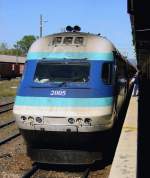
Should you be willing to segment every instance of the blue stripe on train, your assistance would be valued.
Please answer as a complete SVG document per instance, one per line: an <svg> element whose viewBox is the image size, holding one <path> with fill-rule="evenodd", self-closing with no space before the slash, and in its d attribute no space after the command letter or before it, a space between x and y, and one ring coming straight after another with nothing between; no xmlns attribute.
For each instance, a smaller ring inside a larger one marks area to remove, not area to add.
<svg viewBox="0 0 150 178"><path fill-rule="evenodd" d="M15 101L15 105L22 106L41 106L58 107L92 107L107 106L111 106L113 101L113 99L112 97L100 98L52 98L44 97L46 98L40 97L25 97L17 96Z"/></svg>
<svg viewBox="0 0 150 178"><path fill-rule="evenodd" d="M74 88L68 87L69 88L61 87L63 88L55 87L36 87L25 87L25 88L21 86L17 94L17 95L22 96L45 97L49 97L53 98L57 97L55 95L51 95L51 93L64 93L65 91L65 96L64 94L57 96L60 98L93 98L108 97L112 97L112 87L108 87L105 89L87 89L81 88L83 89L76 88L72 87Z"/></svg>
<svg viewBox="0 0 150 178"><path fill-rule="evenodd" d="M113 58L113 53L111 52L104 52L106 53L98 52L29 52L27 56L28 61L29 60L33 60L38 59L38 60L44 58L51 60L52 58L52 60L57 59L82 59L87 58L87 60L100 60L109 61L113 61L114 57Z"/></svg>

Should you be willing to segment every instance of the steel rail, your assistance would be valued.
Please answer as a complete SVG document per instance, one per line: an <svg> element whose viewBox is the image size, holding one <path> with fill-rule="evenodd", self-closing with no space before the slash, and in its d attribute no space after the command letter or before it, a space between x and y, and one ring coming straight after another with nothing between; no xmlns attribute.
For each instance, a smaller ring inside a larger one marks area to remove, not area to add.
<svg viewBox="0 0 150 178"><path fill-rule="evenodd" d="M15 121L14 119L11 120L4 123L0 124L0 128L2 128L9 125L16 122Z"/></svg>
<svg viewBox="0 0 150 178"><path fill-rule="evenodd" d="M1 104L0 107L0 114L4 113L5 112L9 111L13 109L13 106L14 102L10 102L10 103Z"/></svg>
<svg viewBox="0 0 150 178"><path fill-rule="evenodd" d="M29 170L26 172L25 173L21 178L29 178L34 175L34 174L39 168L38 164L34 163L33 167ZM89 172L90 172L90 168L88 168L84 171L83 170L82 176L81 174L80 178L88 178Z"/></svg>
<svg viewBox="0 0 150 178"><path fill-rule="evenodd" d="M30 178L39 168L37 164L34 164L32 168L25 173L21 178Z"/></svg>
<svg viewBox="0 0 150 178"><path fill-rule="evenodd" d="M84 174L80 177L83 178L88 178L89 172L90 172L90 168L88 168L82 173Z"/></svg>
<svg viewBox="0 0 150 178"><path fill-rule="evenodd" d="M14 102L8 102L10 103L0 104L0 107L6 106L14 104Z"/></svg>
<svg viewBox="0 0 150 178"><path fill-rule="evenodd" d="M17 137L18 136L20 136L20 132L19 131L9 136L4 139L0 140L0 145L4 144L13 139Z"/></svg>

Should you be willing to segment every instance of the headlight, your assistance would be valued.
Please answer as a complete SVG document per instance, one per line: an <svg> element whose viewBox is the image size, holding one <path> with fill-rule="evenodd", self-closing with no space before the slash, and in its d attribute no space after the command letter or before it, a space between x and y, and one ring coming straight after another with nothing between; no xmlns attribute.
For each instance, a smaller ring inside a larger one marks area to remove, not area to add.
<svg viewBox="0 0 150 178"><path fill-rule="evenodd" d="M34 117L30 116L28 118L29 121L33 121L34 119Z"/></svg>
<svg viewBox="0 0 150 178"><path fill-rule="evenodd" d="M28 118L24 116L21 116L21 119L24 121Z"/></svg>
<svg viewBox="0 0 150 178"><path fill-rule="evenodd" d="M71 125L72 124L75 122L75 119L73 118L69 118L68 121Z"/></svg>
<svg viewBox="0 0 150 178"><path fill-rule="evenodd" d="M76 121L78 124L82 124L83 120L82 118L77 118Z"/></svg>
<svg viewBox="0 0 150 178"><path fill-rule="evenodd" d="M42 122L42 118L38 117L36 117L36 122L41 123Z"/></svg>
<svg viewBox="0 0 150 178"><path fill-rule="evenodd" d="M91 125L92 119L88 118L85 118L84 123L90 125Z"/></svg>

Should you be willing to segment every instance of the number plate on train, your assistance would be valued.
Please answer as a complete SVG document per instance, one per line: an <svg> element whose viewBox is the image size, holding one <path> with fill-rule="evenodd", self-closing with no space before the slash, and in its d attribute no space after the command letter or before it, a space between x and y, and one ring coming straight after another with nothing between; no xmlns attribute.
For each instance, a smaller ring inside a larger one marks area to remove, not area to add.
<svg viewBox="0 0 150 178"><path fill-rule="evenodd" d="M64 90L51 90L50 93L51 96L65 96L66 95L66 91Z"/></svg>

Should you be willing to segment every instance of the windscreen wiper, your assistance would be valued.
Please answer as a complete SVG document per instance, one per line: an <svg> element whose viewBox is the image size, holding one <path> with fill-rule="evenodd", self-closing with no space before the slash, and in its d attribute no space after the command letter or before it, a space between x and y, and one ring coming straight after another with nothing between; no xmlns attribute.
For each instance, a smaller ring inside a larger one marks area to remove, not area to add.
<svg viewBox="0 0 150 178"><path fill-rule="evenodd" d="M61 87L67 84L66 80L65 82L62 82L57 86Z"/></svg>

